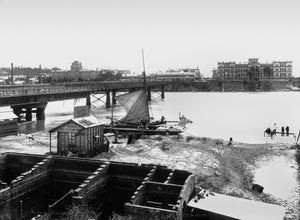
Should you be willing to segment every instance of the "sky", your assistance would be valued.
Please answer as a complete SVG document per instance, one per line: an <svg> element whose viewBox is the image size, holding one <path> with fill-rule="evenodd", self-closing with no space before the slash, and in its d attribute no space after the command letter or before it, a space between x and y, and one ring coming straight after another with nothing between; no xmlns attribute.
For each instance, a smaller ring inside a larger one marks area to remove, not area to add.
<svg viewBox="0 0 300 220"><path fill-rule="evenodd" d="M212 76L212 68L216 68L219 61L228 61L245 62L250 58L258 58L262 62L271 62L275 60L293 60L293 76L300 76L300 30L299 26L300 18L300 1L294 0L149 0L0 0L0 66L7 67L12 63L16 66L43 67L69 69L72 61L79 60L86 69L106 68L128 69L134 72L139 73L143 71L142 56L142 47L144 51L146 72L151 73L165 71L170 68L199 68L203 76Z"/></svg>

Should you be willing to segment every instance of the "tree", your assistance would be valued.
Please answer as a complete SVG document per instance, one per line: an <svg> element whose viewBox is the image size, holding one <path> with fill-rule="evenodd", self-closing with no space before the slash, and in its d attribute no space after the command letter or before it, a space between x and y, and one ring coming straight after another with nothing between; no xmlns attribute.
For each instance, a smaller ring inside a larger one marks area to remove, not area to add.
<svg viewBox="0 0 300 220"><path fill-rule="evenodd" d="M248 79L251 80L259 80L259 77L260 71L258 66L251 66L247 72Z"/></svg>
<svg viewBox="0 0 300 220"><path fill-rule="evenodd" d="M269 79L273 76L273 70L268 66L267 66L263 68L263 72L265 76Z"/></svg>

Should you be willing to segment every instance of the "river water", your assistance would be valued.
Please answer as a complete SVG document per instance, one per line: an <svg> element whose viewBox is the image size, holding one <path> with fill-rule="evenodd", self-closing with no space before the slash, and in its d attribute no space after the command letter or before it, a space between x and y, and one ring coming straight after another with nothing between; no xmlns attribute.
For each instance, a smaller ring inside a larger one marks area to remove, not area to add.
<svg viewBox="0 0 300 220"><path fill-rule="evenodd" d="M276 122L280 130L281 126L290 126L290 131L298 135L300 127L300 92L282 92L248 93L210 93L203 92L199 93L166 93L166 100L155 99L151 102L150 113L158 120L163 114L167 120L178 120L178 113L184 114L188 118L194 122L188 125L187 133L199 136L203 136L215 138L221 138L227 140L231 137L236 141L250 143L265 143L265 139L263 133L267 127L272 127ZM46 111L46 130L68 119L72 118L74 105L85 105L85 99L79 100L69 100L58 102L49 102ZM109 121L106 117L111 115L111 109L105 109L102 102L96 102L94 98L92 109L92 113L95 114L100 121L105 122ZM114 107L114 117L120 117L126 113L121 106Z"/></svg>
<svg viewBox="0 0 300 220"><path fill-rule="evenodd" d="M160 119L163 114L168 121L178 120L178 116L179 112L194 122L188 125L188 129L186 134L204 137L221 138L227 140L232 137L234 141L250 143L266 143L266 139L263 134L264 130L268 127L272 127L275 122L278 126L278 131L283 126L290 126L290 133L294 133L297 138L300 127L300 92L283 92L245 93L231 92L217 93L208 92L190 93L187 92L183 93L166 93L165 100L157 99L151 100L150 111L151 115L156 119ZM265 187L265 192L269 193L281 199L288 199L292 197L299 197L299 184L297 180L297 173L298 165L296 164L293 155L286 157L262 158L261 161L257 161L258 168L255 173L255 180ZM57 102L49 102L46 111L45 129L48 130L72 118L74 105L85 105L85 99L78 100L69 100ZM111 115L111 109L104 109L104 103L92 98L92 105L91 112L102 122L110 122L107 117ZM118 105L113 110L114 117L119 118L125 113L122 107ZM275 140L283 143L287 142L292 143L296 141L291 137L282 137Z"/></svg>

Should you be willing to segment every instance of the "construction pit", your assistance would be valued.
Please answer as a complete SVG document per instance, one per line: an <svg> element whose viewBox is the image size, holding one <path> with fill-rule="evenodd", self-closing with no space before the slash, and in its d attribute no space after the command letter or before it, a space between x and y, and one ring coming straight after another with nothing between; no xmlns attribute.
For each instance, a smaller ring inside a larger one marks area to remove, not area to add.
<svg viewBox="0 0 300 220"><path fill-rule="evenodd" d="M42 213L49 213L52 218L57 218L65 213L73 206L85 206L97 213L99 219L108 219L111 214L115 213L134 216L134 219L183 219L183 212L184 208L190 199L194 191L195 176L191 173L183 170L170 169L165 166L156 165L105 161L96 159L40 155L16 153L5 153L0 155L0 216L9 219L30 219L35 216Z"/></svg>

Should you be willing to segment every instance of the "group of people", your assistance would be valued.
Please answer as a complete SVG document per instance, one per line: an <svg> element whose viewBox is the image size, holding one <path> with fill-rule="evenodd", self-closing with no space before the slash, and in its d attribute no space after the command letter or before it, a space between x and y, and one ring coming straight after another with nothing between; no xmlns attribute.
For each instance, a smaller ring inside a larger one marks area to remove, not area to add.
<svg viewBox="0 0 300 220"><path fill-rule="evenodd" d="M270 135L272 140L273 136L280 132L277 132L278 127L276 123L274 123L272 130L269 126L265 131L265 133L269 135L269 137ZM285 136L286 133L286 136L289 136L290 132L289 134L289 126L284 127L283 125L281 128L281 135L281 136Z"/></svg>

